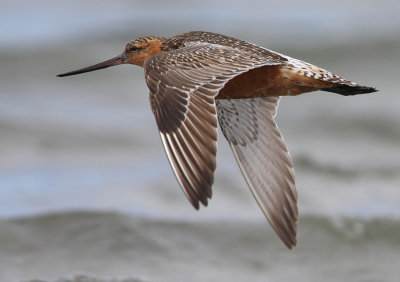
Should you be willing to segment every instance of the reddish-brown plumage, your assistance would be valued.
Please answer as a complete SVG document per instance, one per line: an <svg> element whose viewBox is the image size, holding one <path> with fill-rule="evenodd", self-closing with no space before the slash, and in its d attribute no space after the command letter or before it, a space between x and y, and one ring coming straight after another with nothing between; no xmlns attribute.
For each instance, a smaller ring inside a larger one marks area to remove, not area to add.
<svg viewBox="0 0 400 282"><path fill-rule="evenodd" d="M135 46L139 50L133 54L135 55L133 55L128 57L127 59L128 63L137 65L143 67L145 61L150 57L158 54L163 52L162 48L163 44L163 42L162 38L152 37L150 37L136 43ZM129 53L129 43L126 48Z"/></svg>
<svg viewBox="0 0 400 282"><path fill-rule="evenodd" d="M229 81L219 93L216 99L229 99L252 98L275 96L297 95L316 90L333 86L334 84L329 82L323 81L305 76L297 73L283 66L264 66L249 71L237 76Z"/></svg>

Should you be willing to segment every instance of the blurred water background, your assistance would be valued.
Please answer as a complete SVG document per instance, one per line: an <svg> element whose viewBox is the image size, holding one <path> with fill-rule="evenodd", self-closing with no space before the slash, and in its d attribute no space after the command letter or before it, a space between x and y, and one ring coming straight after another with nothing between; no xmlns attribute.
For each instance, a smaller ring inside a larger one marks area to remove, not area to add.
<svg viewBox="0 0 400 282"><path fill-rule="evenodd" d="M400 43L400 1L208 1L135 1L41 0L35 1L1 0L0 16L0 281L116 282L149 281L400 281L400 105L399 84ZM227 34L312 63L350 79L379 89L378 93L349 97L322 92L281 99L277 121L295 162L300 213L298 247L289 252L273 232L248 190L224 138L220 138L214 195L209 207L194 211L180 190L165 156L148 102L148 93L141 68L127 65L64 79L56 78L56 74L91 65L119 54L127 42L144 35L172 36L190 30L205 30Z"/></svg>

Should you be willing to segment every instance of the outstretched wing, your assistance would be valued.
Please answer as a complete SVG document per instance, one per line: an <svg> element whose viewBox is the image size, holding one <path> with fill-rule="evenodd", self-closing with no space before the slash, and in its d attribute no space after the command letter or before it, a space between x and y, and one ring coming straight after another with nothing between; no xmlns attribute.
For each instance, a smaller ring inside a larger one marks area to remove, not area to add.
<svg viewBox="0 0 400 282"><path fill-rule="evenodd" d="M146 60L144 67L146 81L150 91L150 104L155 117L164 147L172 168L186 196L197 210L200 202L207 206L207 199L212 197L211 187L213 183L216 164L217 119L214 98L227 82L233 77L256 67L276 63L267 61L264 57L252 54L236 49L209 43L192 42L183 48L153 56Z"/></svg>
<svg viewBox="0 0 400 282"><path fill-rule="evenodd" d="M225 136L230 144L241 170L252 192L263 212L283 242L290 248L296 246L296 224L298 216L297 203L297 194L295 186L295 179L292 161L278 128L274 120L279 97L260 98L231 100L220 100L216 101L219 122Z"/></svg>

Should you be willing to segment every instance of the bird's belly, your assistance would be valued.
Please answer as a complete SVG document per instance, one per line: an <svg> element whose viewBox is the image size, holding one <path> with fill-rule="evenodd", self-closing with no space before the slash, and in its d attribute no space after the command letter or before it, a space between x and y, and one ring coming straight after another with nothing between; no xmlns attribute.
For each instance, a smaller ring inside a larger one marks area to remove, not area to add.
<svg viewBox="0 0 400 282"><path fill-rule="evenodd" d="M249 71L239 75L230 80L219 92L216 98L219 99L235 99L252 98L274 96L298 95L304 93L317 90L325 87L329 87L331 83L308 77L301 74L297 73L291 68L284 66L264 66Z"/></svg>

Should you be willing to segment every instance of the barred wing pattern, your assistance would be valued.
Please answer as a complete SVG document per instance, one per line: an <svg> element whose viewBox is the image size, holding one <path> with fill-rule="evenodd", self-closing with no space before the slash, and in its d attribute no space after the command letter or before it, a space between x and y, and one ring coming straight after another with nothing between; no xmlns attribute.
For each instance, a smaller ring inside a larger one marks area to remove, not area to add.
<svg viewBox="0 0 400 282"><path fill-rule="evenodd" d="M207 206L207 199L212 197L211 187L213 183L216 164L217 119L214 98L227 82L235 76L254 68L270 64L278 64L274 62L269 62L263 57L232 48L215 44L196 42L189 42L183 48L153 56L146 60L144 67L146 81L150 91L150 104L155 117L164 147L171 166L186 196L195 208L199 209L199 202Z"/></svg>
<svg viewBox="0 0 400 282"><path fill-rule="evenodd" d="M278 97L268 97L264 98L258 98L234 100L216 100L219 123L224 134L230 144L239 166L253 194L263 212L283 242L290 248L296 246L296 224L298 216L294 171L291 158L274 119L279 99Z"/></svg>

